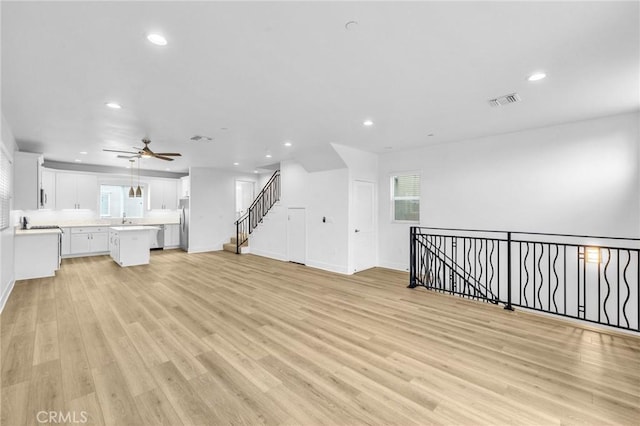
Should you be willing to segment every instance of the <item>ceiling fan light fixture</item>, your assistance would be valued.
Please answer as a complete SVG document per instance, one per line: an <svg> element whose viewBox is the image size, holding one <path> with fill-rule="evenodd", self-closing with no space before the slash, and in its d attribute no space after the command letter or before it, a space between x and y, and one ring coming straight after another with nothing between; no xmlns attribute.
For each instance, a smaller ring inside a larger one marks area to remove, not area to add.
<svg viewBox="0 0 640 426"><path fill-rule="evenodd" d="M134 160L129 159L130 165L130 182L131 184L128 195L130 199L135 197L135 191L133 187L133 164Z"/></svg>

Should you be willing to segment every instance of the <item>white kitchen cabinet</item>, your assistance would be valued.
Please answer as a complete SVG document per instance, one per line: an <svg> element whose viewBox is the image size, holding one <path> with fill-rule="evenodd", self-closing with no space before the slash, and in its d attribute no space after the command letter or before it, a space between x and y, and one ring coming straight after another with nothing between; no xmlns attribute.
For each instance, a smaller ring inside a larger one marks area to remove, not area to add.
<svg viewBox="0 0 640 426"><path fill-rule="evenodd" d="M180 198L182 198L189 197L190 193L190 176L185 176L181 178L180 186L181 188L180 194Z"/></svg>
<svg viewBox="0 0 640 426"><path fill-rule="evenodd" d="M91 253L105 253L109 251L109 247L108 234L107 232L98 232L92 233L91 246Z"/></svg>
<svg viewBox="0 0 640 426"><path fill-rule="evenodd" d="M71 234L71 250L70 254L81 254L90 252L90 234L86 233L87 234L83 233L79 234Z"/></svg>
<svg viewBox="0 0 640 426"><path fill-rule="evenodd" d="M35 210L42 208L41 201L42 175L42 170L43 158L42 154L19 152L15 152L13 165L14 177L13 181L14 187L14 193L13 208L16 210Z"/></svg>
<svg viewBox="0 0 640 426"><path fill-rule="evenodd" d="M70 232L70 255L78 255L85 254L89 255L94 254L109 253L109 246L108 231L106 227L73 227Z"/></svg>
<svg viewBox="0 0 640 426"><path fill-rule="evenodd" d="M165 248L171 248L178 247L180 242L179 228L180 224L166 224L165 227L164 244Z"/></svg>
<svg viewBox="0 0 640 426"><path fill-rule="evenodd" d="M58 172L56 175L56 183L55 187L56 195L56 209L86 209L97 210L98 206L98 198L99 189L97 175Z"/></svg>
<svg viewBox="0 0 640 426"><path fill-rule="evenodd" d="M48 209L56 209L56 193L55 195L56 187L56 173L51 170L42 168L42 174L41 185L42 191L40 195L41 197L41 208Z"/></svg>
<svg viewBox="0 0 640 426"><path fill-rule="evenodd" d="M16 231L14 242L15 246L14 269L15 279L18 280L54 276L60 265L59 248L60 229L49 229L47 230L24 230Z"/></svg>
<svg viewBox="0 0 640 426"><path fill-rule="evenodd" d="M65 227L66 228L61 228L62 232L61 250L61 254L63 257L67 256L71 254L71 228Z"/></svg>
<svg viewBox="0 0 640 426"><path fill-rule="evenodd" d="M149 210L177 210L178 181L174 179L166 180L154 180L149 183Z"/></svg>

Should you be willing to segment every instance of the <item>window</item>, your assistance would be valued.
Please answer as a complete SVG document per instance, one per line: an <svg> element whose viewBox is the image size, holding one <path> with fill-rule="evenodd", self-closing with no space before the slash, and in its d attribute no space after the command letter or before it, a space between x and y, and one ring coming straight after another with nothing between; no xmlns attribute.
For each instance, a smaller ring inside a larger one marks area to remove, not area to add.
<svg viewBox="0 0 640 426"><path fill-rule="evenodd" d="M11 185L11 163L9 158L1 147L0 149L0 230L7 228L9 226L10 218L10 207Z"/></svg>
<svg viewBox="0 0 640 426"><path fill-rule="evenodd" d="M396 175L391 177L391 190L392 220L403 222L419 222L420 218L420 174L407 174L405 175Z"/></svg>
<svg viewBox="0 0 640 426"><path fill-rule="evenodd" d="M107 218L111 217L116 218L126 215L127 218L139 218L143 217L144 197L128 197L130 187L117 185L100 185L100 217ZM143 194L147 193L143 189Z"/></svg>

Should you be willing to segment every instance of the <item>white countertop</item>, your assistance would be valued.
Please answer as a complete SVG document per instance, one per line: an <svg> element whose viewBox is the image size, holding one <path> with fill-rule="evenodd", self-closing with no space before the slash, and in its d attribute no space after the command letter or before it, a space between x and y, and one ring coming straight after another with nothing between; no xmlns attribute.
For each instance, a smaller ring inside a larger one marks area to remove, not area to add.
<svg viewBox="0 0 640 426"><path fill-rule="evenodd" d="M146 231L147 230L160 229L159 227L155 226L133 226L129 225L131 226L122 226L110 227L110 229L121 232Z"/></svg>
<svg viewBox="0 0 640 426"><path fill-rule="evenodd" d="M56 228L52 229L29 229L25 230L21 229L16 229L15 231L15 235L18 236L31 235L54 234L61 234L62 232L60 229Z"/></svg>

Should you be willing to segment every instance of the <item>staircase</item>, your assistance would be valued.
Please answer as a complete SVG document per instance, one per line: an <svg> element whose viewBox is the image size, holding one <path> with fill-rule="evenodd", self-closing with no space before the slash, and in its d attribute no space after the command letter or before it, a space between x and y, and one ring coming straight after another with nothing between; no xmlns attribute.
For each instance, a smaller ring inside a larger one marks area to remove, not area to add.
<svg viewBox="0 0 640 426"><path fill-rule="evenodd" d="M230 242L223 244L223 250L231 252L236 254L239 249L239 254L248 253L250 252L249 247L248 237L244 234L240 236L240 239L236 236L230 238ZM240 241L244 240L244 243L238 244L239 239Z"/></svg>
<svg viewBox="0 0 640 426"><path fill-rule="evenodd" d="M249 244L248 240L250 235L257 226L262 222L264 217L268 212L280 199L280 170L276 170L255 199L245 214L240 217L235 223L236 229L236 235L230 238L230 242L223 245L224 250L230 251L238 254L249 253Z"/></svg>

